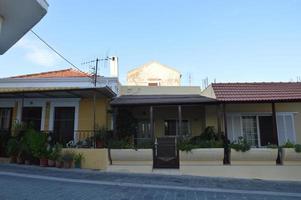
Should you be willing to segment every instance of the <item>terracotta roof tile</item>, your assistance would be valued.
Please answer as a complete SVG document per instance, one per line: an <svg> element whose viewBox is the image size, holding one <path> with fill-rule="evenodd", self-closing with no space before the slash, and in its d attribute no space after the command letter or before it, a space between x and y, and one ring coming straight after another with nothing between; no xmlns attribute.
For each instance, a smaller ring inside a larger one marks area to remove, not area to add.
<svg viewBox="0 0 301 200"><path fill-rule="evenodd" d="M269 83L265 82L260 83L213 83L212 86L217 100L224 101L284 101L289 100L287 101L301 100L301 83L297 82L271 82Z"/></svg>
<svg viewBox="0 0 301 200"><path fill-rule="evenodd" d="M46 72L38 73L23 75L15 76L10 78L52 78L69 77L84 77L91 76L90 74L86 73L70 68L69 69L54 71L50 71Z"/></svg>

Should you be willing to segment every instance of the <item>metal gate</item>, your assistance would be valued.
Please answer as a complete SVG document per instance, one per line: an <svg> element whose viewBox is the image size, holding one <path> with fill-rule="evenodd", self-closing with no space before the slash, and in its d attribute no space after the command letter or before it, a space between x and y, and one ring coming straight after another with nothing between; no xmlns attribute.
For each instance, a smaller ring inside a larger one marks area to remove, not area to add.
<svg viewBox="0 0 301 200"><path fill-rule="evenodd" d="M179 168L179 152L177 146L177 138L175 137L159 137L161 138L156 138L154 147L154 151L153 156L154 154L153 163L153 168Z"/></svg>

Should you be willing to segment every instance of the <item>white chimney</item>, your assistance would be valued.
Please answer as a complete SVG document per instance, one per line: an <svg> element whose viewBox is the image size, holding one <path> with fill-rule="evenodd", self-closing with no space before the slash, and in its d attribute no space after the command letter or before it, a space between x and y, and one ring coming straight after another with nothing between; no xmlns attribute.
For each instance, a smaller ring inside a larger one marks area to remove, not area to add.
<svg viewBox="0 0 301 200"><path fill-rule="evenodd" d="M118 61L118 57L114 56L112 56L112 58L111 56L109 60L110 62L110 76L113 77L118 77L119 75L119 70Z"/></svg>

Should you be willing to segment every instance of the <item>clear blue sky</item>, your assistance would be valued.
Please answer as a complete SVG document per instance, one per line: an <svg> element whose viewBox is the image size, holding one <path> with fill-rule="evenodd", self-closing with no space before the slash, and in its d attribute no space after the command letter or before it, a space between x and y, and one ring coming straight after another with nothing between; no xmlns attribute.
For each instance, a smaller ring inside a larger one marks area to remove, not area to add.
<svg viewBox="0 0 301 200"><path fill-rule="evenodd" d="M126 72L133 68L152 60L156 60L181 71L183 75L183 85L188 85L188 74L191 73L193 85L200 85L203 78L208 77L212 82L215 78L217 82L258 81L285 81L296 80L296 76L301 76L301 0L239 0L235 1L227 0L114 0L105 1L93 0L86 1L48 0L50 6L47 14L38 25L33 28L36 32L64 55L85 71L90 66L84 66L80 63L99 57L107 55L117 55L120 60L120 79L124 83ZM62 69L70 67L67 63L54 55L29 32L21 41L0 58L1 77L19 74ZM107 75L109 69L102 64L101 69L102 75Z"/></svg>

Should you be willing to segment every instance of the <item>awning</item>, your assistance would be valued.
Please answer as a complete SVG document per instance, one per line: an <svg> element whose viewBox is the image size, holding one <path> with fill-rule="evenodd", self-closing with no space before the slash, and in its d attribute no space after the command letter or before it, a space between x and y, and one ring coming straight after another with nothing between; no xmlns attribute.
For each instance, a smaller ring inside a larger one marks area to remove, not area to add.
<svg viewBox="0 0 301 200"><path fill-rule="evenodd" d="M122 95L122 96L114 98L111 102L112 107L113 106L117 106L136 105L162 105L183 104L214 104L218 102L214 99L199 95Z"/></svg>
<svg viewBox="0 0 301 200"><path fill-rule="evenodd" d="M111 98L116 96L116 94L108 87L103 87L101 88L0 88L0 98L86 98L93 97L95 93L97 97L103 97L103 96Z"/></svg>

